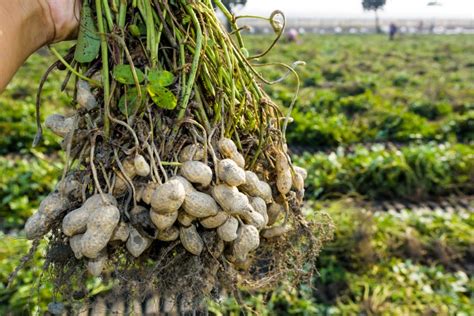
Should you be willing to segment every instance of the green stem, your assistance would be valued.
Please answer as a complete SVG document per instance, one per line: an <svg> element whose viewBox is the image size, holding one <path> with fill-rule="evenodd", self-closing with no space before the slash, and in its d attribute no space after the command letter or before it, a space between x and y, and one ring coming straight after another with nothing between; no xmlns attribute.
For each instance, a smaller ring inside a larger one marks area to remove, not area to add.
<svg viewBox="0 0 474 316"><path fill-rule="evenodd" d="M67 62L55 48L51 47L49 47L50 50L61 63L70 71L76 76L81 79L90 83L91 85L99 87L101 86L100 82L96 81L85 76L81 74Z"/></svg>
<svg viewBox="0 0 474 316"><path fill-rule="evenodd" d="M222 11L226 18L229 22L234 30L238 30L238 27L233 16L222 3L220 0L214 0L214 2L218 8ZM238 31L235 33L240 48L244 48L244 43L241 35Z"/></svg>
<svg viewBox="0 0 474 316"><path fill-rule="evenodd" d="M211 129L209 122L209 120L206 113L202 97L201 96L201 92L198 86L195 90L196 99L197 107L198 105L198 110L202 119L202 122L207 132L209 132Z"/></svg>
<svg viewBox="0 0 474 316"><path fill-rule="evenodd" d="M174 126L171 136L171 140L173 141L177 134L179 130L181 121L184 117L194 85L199 64L200 60L203 43L203 35L201 27L198 19L192 8L185 0L181 0L182 5L183 5L190 16L194 25L195 29L196 37L196 41L193 60L190 73L189 78L184 89L184 93L179 108L179 112L177 118L179 123Z"/></svg>
<svg viewBox="0 0 474 316"><path fill-rule="evenodd" d="M176 36L179 44L179 54L180 66L182 70L181 73L181 84L182 84L180 92L180 99L184 99L184 93L186 89L186 84L187 78L185 70L186 61L185 56L185 50L184 43L183 43L181 35L178 30L178 32L176 32Z"/></svg>
<svg viewBox="0 0 474 316"><path fill-rule="evenodd" d="M192 8L183 0L181 1L185 6L186 10L190 15L192 20L195 27L196 37L196 43L193 60L190 72L185 94L181 104L180 115L177 116L180 120L184 115L184 113L187 107L195 80L200 60L203 41L203 35L201 27L198 19Z"/></svg>
<svg viewBox="0 0 474 316"><path fill-rule="evenodd" d="M109 76L108 53L108 48L107 41L104 24L102 12L102 4L101 0L96 0L97 21L98 25L98 30L100 35L101 43L102 72L103 85L104 101L104 128L105 136L108 138L110 134L110 123L109 119L110 111L110 93Z"/></svg>
<svg viewBox="0 0 474 316"><path fill-rule="evenodd" d="M156 64L158 60L158 45L156 37L154 20L153 11L151 5L151 1L144 1L146 17L147 37L148 39L149 37L149 45L148 49L150 53L151 62L152 64L152 68L155 68Z"/></svg>
<svg viewBox="0 0 474 316"><path fill-rule="evenodd" d="M112 15L109 5L108 0L103 0L103 8L107 23L108 24L108 28L110 32L113 30L114 26Z"/></svg>
<svg viewBox="0 0 474 316"><path fill-rule="evenodd" d="M118 23L119 27L123 30L125 26L126 22L127 3L127 0L122 0L120 1L119 14Z"/></svg>

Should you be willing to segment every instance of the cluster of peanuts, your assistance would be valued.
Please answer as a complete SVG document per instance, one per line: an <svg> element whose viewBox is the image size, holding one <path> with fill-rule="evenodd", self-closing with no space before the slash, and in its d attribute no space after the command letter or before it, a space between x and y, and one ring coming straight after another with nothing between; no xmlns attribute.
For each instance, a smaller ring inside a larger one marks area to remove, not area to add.
<svg viewBox="0 0 474 316"><path fill-rule="evenodd" d="M206 162L207 153L201 144L191 144L182 149L179 156L179 172L164 183L146 182L152 170L145 157L138 154L121 162L122 166L117 172L111 192L94 194L86 199L80 208L71 208L83 195L81 184L72 177L68 177L59 183L55 192L51 193L41 204L39 210L26 223L25 229L28 239L35 239L44 236L51 228L54 222L62 219L61 229L77 259L86 258L88 271L95 276L101 275L107 262L107 244L123 243L132 256L139 257L151 246L154 240L169 242L178 240L189 253L198 256L202 254L205 244L200 233L214 229L222 245L220 253L225 253L228 260L237 263L245 262L249 254L259 247L260 238L274 238L285 234L290 228L281 221L287 205L277 198L286 196L293 190L301 199L304 193L304 181L307 172L302 168L292 166L287 153L275 153L275 164L276 175L274 188L255 173L244 168L245 160L232 140L223 137L217 144L221 159L216 159L212 169ZM121 210L116 200L128 191L130 181L135 185L135 204L129 211Z"/></svg>

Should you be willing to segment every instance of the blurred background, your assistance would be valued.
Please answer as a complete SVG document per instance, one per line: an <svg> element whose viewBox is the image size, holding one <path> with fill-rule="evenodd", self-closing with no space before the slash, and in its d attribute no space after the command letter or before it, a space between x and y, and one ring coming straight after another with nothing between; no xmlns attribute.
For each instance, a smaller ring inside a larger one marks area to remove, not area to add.
<svg viewBox="0 0 474 316"><path fill-rule="evenodd" d="M299 81L299 96L292 114L294 121L289 127L288 140L296 163L308 169L306 214L310 217L326 211L336 224L335 237L321 252L314 281L295 289L284 285L270 293L242 294L249 308L263 315L474 315L474 2L470 0L339 0L325 1L243 0L226 2L236 15L268 17L275 8L286 13L286 31L279 44L267 55L259 59L259 63L305 61L307 66L298 66ZM51 284L44 281L42 251L37 252L7 289L8 276L18 265L31 245L23 238L22 225L54 186L60 173L64 159L58 152L58 138L46 130L44 143L35 149L31 147L35 132L35 96L41 76L54 59L45 48L30 58L0 98L0 315L43 314L48 303L55 299ZM274 41L275 35L268 22L249 17L238 21L240 26L248 26L244 36L250 56L262 52ZM65 73L54 72L44 85L42 118L54 112L67 113L72 99L69 94L59 92ZM281 107L288 108L297 89L298 80L291 76L281 83L266 87L268 93ZM238 315L244 310L235 301L224 298L208 307L212 313ZM285 71L277 67L260 67L262 74L273 81L280 78ZM91 280L92 294L108 291L97 280ZM144 301L142 309L152 311L153 305ZM66 49L71 43L58 45L58 49Z"/></svg>

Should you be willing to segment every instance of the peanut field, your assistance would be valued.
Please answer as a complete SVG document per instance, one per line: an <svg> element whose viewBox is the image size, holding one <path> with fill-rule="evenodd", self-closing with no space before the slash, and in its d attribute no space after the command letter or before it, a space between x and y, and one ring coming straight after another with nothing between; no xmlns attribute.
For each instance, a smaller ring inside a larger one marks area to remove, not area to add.
<svg viewBox="0 0 474 316"><path fill-rule="evenodd" d="M334 238L323 247L317 262L317 272L311 281L295 288L282 283L277 290L267 293L241 291L245 306L222 295L207 304L209 312L218 315L236 315L253 312L265 315L474 315L474 37L466 35L436 36L403 36L392 42L382 35L334 35L320 36L308 34L300 37L297 43L281 42L258 63L268 65L257 68L268 80L278 80L286 70L271 63L305 61L306 65L296 67L299 77L299 95L291 116L295 119L288 127L288 141L294 162L308 170L304 212L309 219L329 215L334 223ZM0 315L44 314L50 301L59 299L45 280L43 246L7 286L9 277L30 247L23 230L26 219L38 208L40 202L52 189L61 175L65 158L59 151L58 137L45 130L43 143L33 149L31 145L36 132L35 117L36 92L41 75L55 59L46 49L30 57L0 98L0 273ZM56 70L47 81L43 89L42 119L53 113L69 113L73 97L59 93L65 74ZM284 111L290 106L298 86L296 78L291 75L281 83L263 88ZM274 39L266 36L251 35L244 37L250 54L262 52ZM90 278L87 285L91 298L111 292L111 286L102 284L98 278Z"/></svg>

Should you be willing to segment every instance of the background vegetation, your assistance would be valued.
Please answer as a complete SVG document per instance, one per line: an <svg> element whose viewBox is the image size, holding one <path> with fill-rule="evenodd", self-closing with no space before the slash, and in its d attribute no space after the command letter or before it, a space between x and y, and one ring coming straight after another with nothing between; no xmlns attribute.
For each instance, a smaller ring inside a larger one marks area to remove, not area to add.
<svg viewBox="0 0 474 316"><path fill-rule="evenodd" d="M309 170L306 211L309 217L323 211L331 215L336 225L336 236L321 254L313 284L291 289L284 286L267 295L253 293L246 298L248 308L266 315L312 315L316 314L339 315L474 315L474 214L467 209L455 211L422 209L384 212L361 206L361 201L407 201L442 200L448 196L471 195L474 188L474 38L470 36L407 36L392 42L381 36L308 36L300 38L300 43L281 43L262 63L274 61L291 63L303 59L308 65L299 69L302 86L288 136L297 162ZM61 169L62 159L57 153L57 138L47 132L42 146L33 150L30 146L35 133L34 114L34 98L39 79L52 57L36 54L30 58L0 99L0 239L0 314L18 314L44 310L54 296L50 285L38 279L43 275L41 251L36 254L33 262L20 272L11 287L7 289L7 279L29 247L21 230L24 222L54 185ZM45 85L42 116L55 112L66 112L71 99L58 91L64 74L55 72ZM284 106L290 105L297 82L289 77L284 84L268 87L269 94ZM239 313L241 307L233 300L210 304L214 313ZM251 36L247 38L250 54L261 51L272 41L269 37ZM281 68L260 68L266 77L276 79L282 74ZM97 282L90 287L100 292Z"/></svg>

